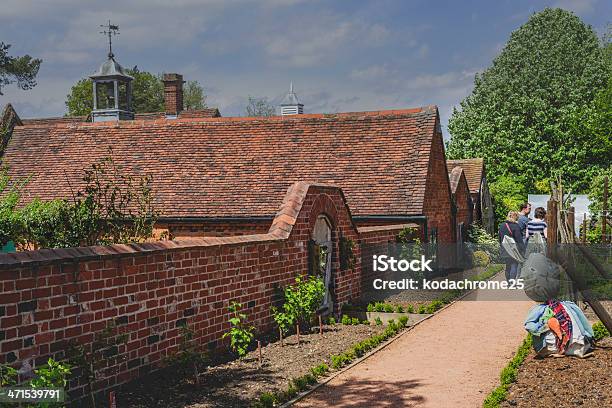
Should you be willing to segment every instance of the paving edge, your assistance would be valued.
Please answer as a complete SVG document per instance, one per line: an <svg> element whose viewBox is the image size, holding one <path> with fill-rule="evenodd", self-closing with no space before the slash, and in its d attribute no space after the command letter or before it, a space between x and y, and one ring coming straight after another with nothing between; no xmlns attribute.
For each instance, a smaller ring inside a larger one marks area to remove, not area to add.
<svg viewBox="0 0 612 408"><path fill-rule="evenodd" d="M279 406L279 408L287 408L309 395L335 378L374 355L402 337L402 336L411 331L420 324L432 318L461 300L476 290L476 288L465 293L432 314L417 322L413 325L406 328L397 335L380 345L369 353L364 356L357 359L347 366L335 372L309 389L300 393L293 399ZM486 280L491 280L503 272L502 270L496 274L491 276Z"/></svg>

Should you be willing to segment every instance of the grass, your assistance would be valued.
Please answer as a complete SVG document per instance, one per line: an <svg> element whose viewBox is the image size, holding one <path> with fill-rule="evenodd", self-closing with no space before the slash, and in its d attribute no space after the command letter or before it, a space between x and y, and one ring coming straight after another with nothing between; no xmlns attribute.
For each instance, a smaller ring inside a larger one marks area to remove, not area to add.
<svg viewBox="0 0 612 408"><path fill-rule="evenodd" d="M518 370L530 352L532 345L531 335L528 335L519 348L513 358L504 369L500 372L500 385L489 394L484 401L483 408L495 408L499 407L501 402L505 401L508 393L509 386L516 381L518 374Z"/></svg>

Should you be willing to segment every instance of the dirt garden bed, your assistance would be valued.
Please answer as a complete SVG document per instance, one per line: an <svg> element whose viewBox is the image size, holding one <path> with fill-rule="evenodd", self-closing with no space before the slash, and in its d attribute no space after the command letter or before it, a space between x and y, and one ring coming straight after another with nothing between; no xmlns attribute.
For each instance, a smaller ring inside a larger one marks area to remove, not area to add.
<svg viewBox="0 0 612 408"><path fill-rule="evenodd" d="M308 374L311 368L325 361L329 366L331 355L343 353L353 345L384 330L384 326L368 325L347 325L337 324L324 326L324 332L322 337L317 333L300 336L301 344L297 346L297 336L293 335L284 340L284 347L277 341L262 346L263 367L259 369L257 350L252 351L242 360L215 363L200 375L200 385L195 385L192 378L181 376L178 368L171 368L158 371L124 386L118 393L117 406L134 408L171 407L188 407L192 408L215 407L248 407L264 392L278 392L287 388L290 380Z"/></svg>
<svg viewBox="0 0 612 408"><path fill-rule="evenodd" d="M590 358L582 359L571 357L557 358L535 359L532 351L519 370L516 382L510 386L506 399L500 406L505 408L514 407L530 408L535 407L590 407L597 408L612 406L612 387L610 387L610 373L612 373L612 338L608 337L598 342L598 347Z"/></svg>

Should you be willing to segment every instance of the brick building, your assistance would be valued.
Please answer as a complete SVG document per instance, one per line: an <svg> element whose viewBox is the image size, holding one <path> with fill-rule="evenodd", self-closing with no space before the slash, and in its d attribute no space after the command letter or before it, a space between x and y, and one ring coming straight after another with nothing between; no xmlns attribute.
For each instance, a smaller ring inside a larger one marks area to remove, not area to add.
<svg viewBox="0 0 612 408"><path fill-rule="evenodd" d="M240 235L267 231L288 187L299 180L330 184L342 187L357 226L370 226L403 223L419 223L424 238L454 243L452 204L437 107L430 106L416 109L332 114L312 114L263 118L184 117L181 111L176 119L152 118L106 122L81 122L63 118L55 120L20 120L16 114L12 116L12 130L4 140L3 159L14 178L30 178L23 192L24 200L66 198L82 185L83 170L108 155L112 146L114 162L128 174L152 174L156 209L161 213L158 229L167 229L173 237Z"/></svg>
<svg viewBox="0 0 612 408"><path fill-rule="evenodd" d="M467 227L472 223L473 213L474 206L472 202L472 197L467 182L464 170L458 166L450 169L449 178L453 202L455 206L455 229L457 242L461 242L466 240Z"/></svg>
<svg viewBox="0 0 612 408"><path fill-rule="evenodd" d="M494 210L492 200L488 186L484 162L483 158L470 158L472 159L449 160L446 162L450 173L454 168L459 167L463 169L468 186L472 197L473 207L473 221L481 224L488 232L492 234L496 231Z"/></svg>
<svg viewBox="0 0 612 408"><path fill-rule="evenodd" d="M113 161L129 175L151 175L155 208L161 214L156 229L168 231L176 240L141 244L31 251L0 255L0 361L18 365L30 360L43 361L50 356L60 358L70 342L86 344L110 322L129 337L126 343L113 350L99 390L107 390L145 373L176 350L180 341L179 327L186 323L194 330L198 343L215 349L229 327L227 305L232 299L244 304L250 321L261 333L272 328L270 309L278 290L312 267L313 246L326 248L328 257L323 274L327 289L324 303L331 312L360 295L363 281L361 247L394 242L405 227L416 228L424 241L450 243L457 241L457 222L469 222L466 170L452 170L450 182L437 109L433 106L402 110L329 114L298 114L265 118L220 117L218 110L182 111L182 76L168 73L165 78L166 113L139 114L116 108L98 109L95 116L78 118L20 119L9 104L3 112L1 128L7 130L1 142L2 160L14 179L29 178L23 190L23 200L67 198L82 185L83 171L113 151ZM342 239L354 242L355 264L342 266ZM86 386L78 381L70 385L73 397L82 396Z"/></svg>

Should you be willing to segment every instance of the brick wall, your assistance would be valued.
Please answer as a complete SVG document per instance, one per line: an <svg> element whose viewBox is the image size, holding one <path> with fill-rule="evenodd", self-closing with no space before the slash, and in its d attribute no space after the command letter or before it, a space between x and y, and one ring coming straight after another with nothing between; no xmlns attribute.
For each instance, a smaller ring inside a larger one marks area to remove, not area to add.
<svg viewBox="0 0 612 408"><path fill-rule="evenodd" d="M472 202L472 198L463 172L461 178L457 186L454 196L457 209L456 216L456 224L464 223L466 227L472 222L473 216L473 211L474 207Z"/></svg>
<svg viewBox="0 0 612 408"><path fill-rule="evenodd" d="M441 133L437 132L434 138L433 136L427 183L426 184L424 208L423 212L428 218L428 229L437 228L438 242L445 243L451 243L455 241L455 233L453 225L452 202L442 137Z"/></svg>
<svg viewBox="0 0 612 408"><path fill-rule="evenodd" d="M31 358L39 365L49 357L62 358L70 343L91 344L95 335L112 322L116 323L118 333L128 333L127 343L105 351L108 355L102 378L96 386L100 391L112 388L148 371L163 359L176 351L180 340L178 325L186 323L194 330L197 341L204 347L217 348L222 334L229 328L227 307L231 299L243 303L250 322L262 333L272 328L270 310L277 288L291 283L296 275L306 272L308 268L308 243L317 216L324 213L332 223L334 237L343 236L358 241L358 233L352 222L342 193L338 188L296 182L288 191L280 211L266 234L231 237L217 237L127 245L34 251L0 255L0 362L18 365ZM334 265L335 298L339 304L359 296L361 270L359 261L351 270L340 271L336 238ZM71 394L76 398L83 395L85 384L73 381ZM361 258L360 249L356 248L357 259Z"/></svg>
<svg viewBox="0 0 612 408"><path fill-rule="evenodd" d="M361 291L363 292L372 289L371 284L377 275L374 272L372 266L372 258L374 254L389 253L389 246L397 244L397 238L400 232L406 228L413 228L417 230L416 235L422 235L422 226L415 224L395 224L392 225L361 227L358 230L360 238L360 242L362 258L361 271Z"/></svg>
<svg viewBox="0 0 612 408"><path fill-rule="evenodd" d="M157 223L156 229L167 231L173 239L178 239L209 236L234 236L258 234L262 234L268 231L271 221L266 220L261 222L252 221L236 222L213 222L185 224L169 224Z"/></svg>

